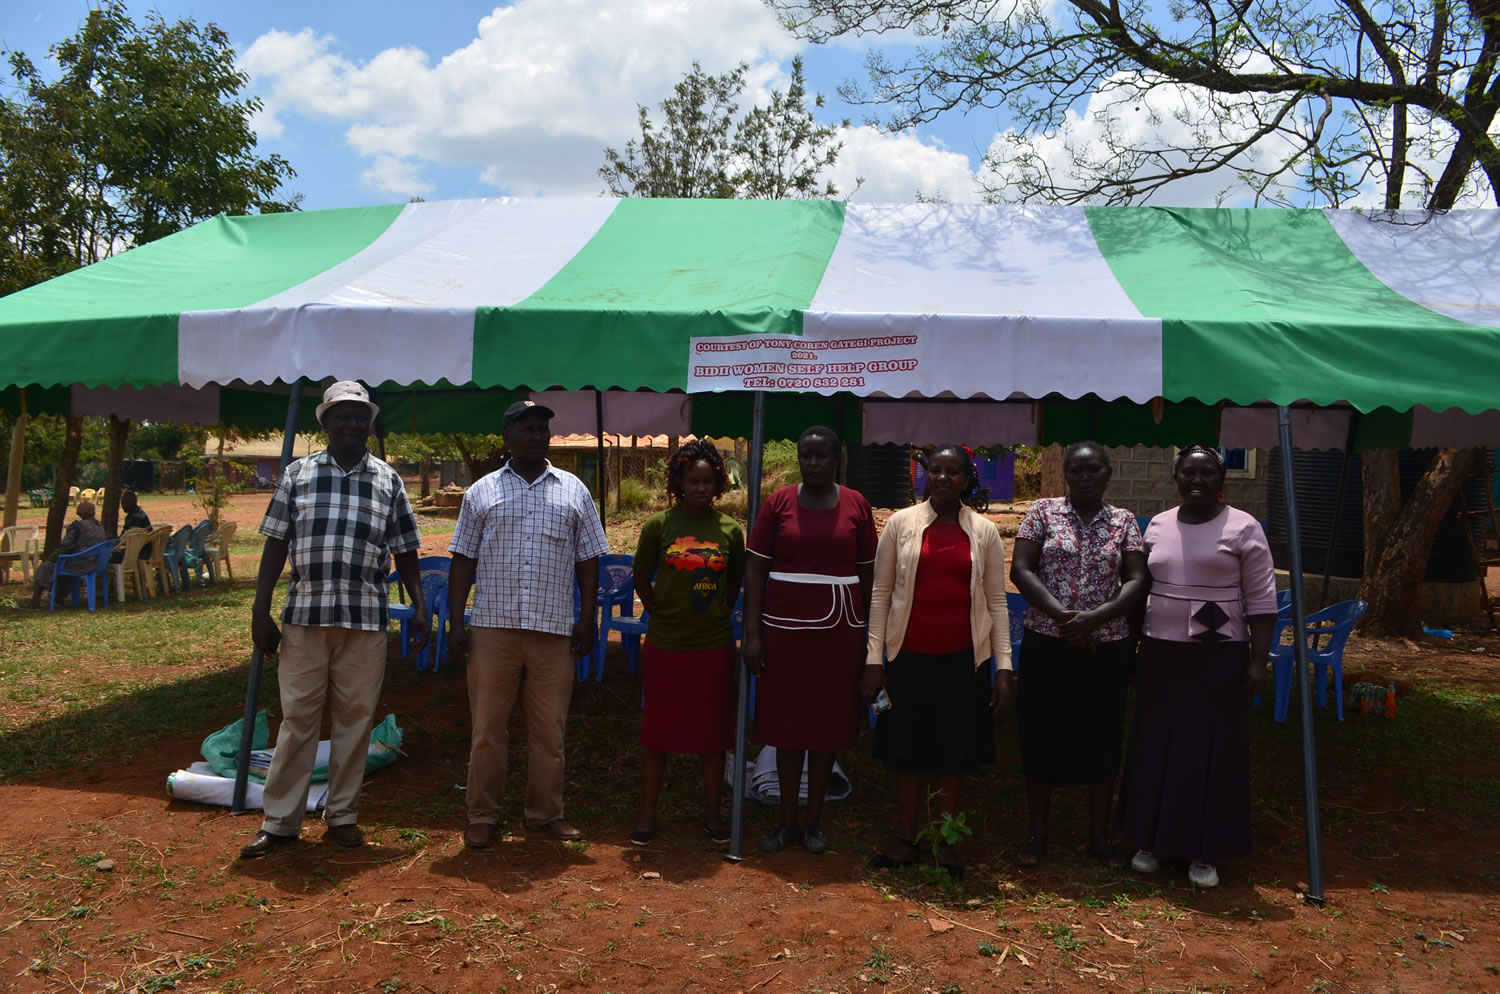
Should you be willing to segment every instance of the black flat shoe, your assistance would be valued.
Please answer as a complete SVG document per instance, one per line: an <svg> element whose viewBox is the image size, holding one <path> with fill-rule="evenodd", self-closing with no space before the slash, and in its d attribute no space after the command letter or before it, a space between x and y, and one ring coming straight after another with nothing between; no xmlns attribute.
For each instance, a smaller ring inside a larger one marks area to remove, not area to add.
<svg viewBox="0 0 1500 994"><path fill-rule="evenodd" d="M1045 857L1047 849L1046 841L1035 836L1030 836L1019 848L1016 853L1016 861L1020 866L1028 868L1037 866Z"/></svg>
<svg viewBox="0 0 1500 994"><path fill-rule="evenodd" d="M800 827L792 826L782 826L771 833L762 838L759 844L759 848L762 852L771 853L779 852L791 845L797 844L802 841L802 831Z"/></svg>
<svg viewBox="0 0 1500 994"><path fill-rule="evenodd" d="M906 848L912 852L908 858L899 858L891 854L891 850L873 855L869 860L870 866L875 869L896 869L912 865L917 860L919 853L916 846L915 840L899 839L894 849Z"/></svg>
<svg viewBox="0 0 1500 994"><path fill-rule="evenodd" d="M726 826L711 826L705 823L702 827L705 835L710 841L716 844L728 844L731 840L731 830Z"/></svg>
<svg viewBox="0 0 1500 994"><path fill-rule="evenodd" d="M1101 844L1091 843L1086 848L1087 855L1109 869L1123 869L1127 864L1125 855L1115 847L1105 843Z"/></svg>
<svg viewBox="0 0 1500 994"><path fill-rule="evenodd" d="M241 858L257 858L265 855L277 848L290 845L298 841L298 835L281 835L262 830L247 844L241 848L240 853Z"/></svg>
<svg viewBox="0 0 1500 994"><path fill-rule="evenodd" d="M633 846L644 846L648 845L653 841L656 834L656 830L633 829L629 835L629 840Z"/></svg>

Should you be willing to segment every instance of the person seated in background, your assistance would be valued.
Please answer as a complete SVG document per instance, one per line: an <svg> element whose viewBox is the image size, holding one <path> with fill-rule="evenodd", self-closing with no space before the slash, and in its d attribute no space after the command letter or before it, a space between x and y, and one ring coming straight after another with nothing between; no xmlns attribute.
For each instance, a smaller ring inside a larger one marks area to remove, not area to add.
<svg viewBox="0 0 1500 994"><path fill-rule="evenodd" d="M121 494L120 509L126 513L121 528L121 532L134 528L142 528L150 530L152 526L150 519L146 512L140 507L136 493L132 490L126 490ZM147 543L141 547L140 559L149 559L151 552L151 544ZM117 549L111 556L111 562L121 562L124 554L123 549Z"/></svg>
<svg viewBox="0 0 1500 994"><path fill-rule="evenodd" d="M67 526L61 541L51 557L39 565L35 574L35 586L32 598L28 606L33 609L39 608L43 594L50 589L55 575L57 557L74 553L90 548L108 540L103 528L95 519L95 505L88 501L81 501L76 508L77 518ZM92 573L97 564L94 557L69 562L66 567L66 573L80 576Z"/></svg>

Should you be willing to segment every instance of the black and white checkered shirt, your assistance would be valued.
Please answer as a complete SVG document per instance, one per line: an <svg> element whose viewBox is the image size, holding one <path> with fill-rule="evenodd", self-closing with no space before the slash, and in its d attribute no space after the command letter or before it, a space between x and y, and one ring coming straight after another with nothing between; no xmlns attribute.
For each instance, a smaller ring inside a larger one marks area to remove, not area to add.
<svg viewBox="0 0 1500 994"><path fill-rule="evenodd" d="M466 492L449 551L476 560L476 589L471 623L480 627L522 629L562 635L572 633L576 563L605 554L609 549L591 493L575 475L557 469L548 462L542 474L530 485L507 465L479 480Z"/></svg>
<svg viewBox="0 0 1500 994"><path fill-rule="evenodd" d="M266 537L288 540L292 573L283 623L318 627L340 627L370 631L388 628L386 583L391 556L419 548L420 536L401 477L387 464L369 452L347 475L328 452L323 450L291 463L280 479L259 530Z"/></svg>

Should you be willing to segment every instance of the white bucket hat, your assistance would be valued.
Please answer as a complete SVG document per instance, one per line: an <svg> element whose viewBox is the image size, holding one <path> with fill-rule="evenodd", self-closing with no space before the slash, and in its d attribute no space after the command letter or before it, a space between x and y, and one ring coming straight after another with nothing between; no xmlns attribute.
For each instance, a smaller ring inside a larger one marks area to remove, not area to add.
<svg viewBox="0 0 1500 994"><path fill-rule="evenodd" d="M365 404L370 410L372 420L379 415L379 407L370 401L368 391L359 381L337 381L325 390L323 401L316 409L316 418L321 426L326 411L340 403L351 401Z"/></svg>

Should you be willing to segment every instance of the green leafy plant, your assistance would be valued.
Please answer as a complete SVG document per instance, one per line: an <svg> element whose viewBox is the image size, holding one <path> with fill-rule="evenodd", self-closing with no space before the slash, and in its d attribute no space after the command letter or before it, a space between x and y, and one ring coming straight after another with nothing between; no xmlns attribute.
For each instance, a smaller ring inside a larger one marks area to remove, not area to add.
<svg viewBox="0 0 1500 994"><path fill-rule="evenodd" d="M923 875L943 887L953 886L954 881L951 874L942 864L941 849L955 846L974 833L966 822L966 813L961 811L955 815L943 812L919 832L915 841L919 850L926 848L932 857L930 863L924 862L920 869Z"/></svg>

